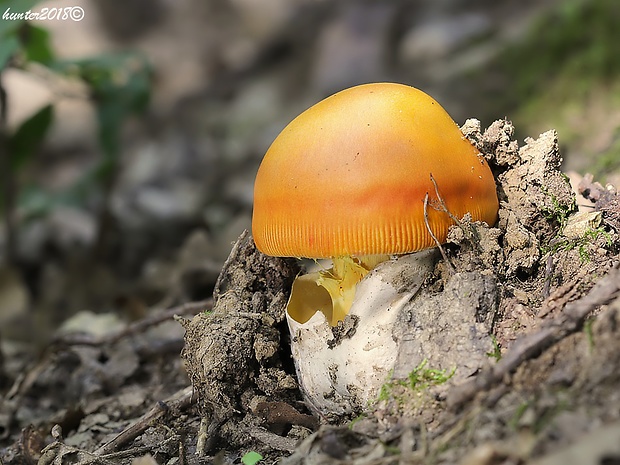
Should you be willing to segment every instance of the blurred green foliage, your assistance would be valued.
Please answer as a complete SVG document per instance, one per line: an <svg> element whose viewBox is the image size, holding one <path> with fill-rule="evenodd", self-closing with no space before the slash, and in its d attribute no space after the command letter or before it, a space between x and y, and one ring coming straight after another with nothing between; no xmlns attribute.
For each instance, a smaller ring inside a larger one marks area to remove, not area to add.
<svg viewBox="0 0 620 465"><path fill-rule="evenodd" d="M7 140L8 149L10 156L10 165L11 169L16 171L22 169L29 159L38 149L52 122L54 113L52 105L47 105L25 121L21 125Z"/></svg>
<svg viewBox="0 0 620 465"><path fill-rule="evenodd" d="M559 3L557 7L537 20L533 25L526 39L522 42L509 47L502 55L502 66L514 78L516 93L515 97L519 99L530 97L532 93L544 92L548 87L550 82L561 77L571 81L571 91L586 92L594 81L615 79L620 73L620 9L620 3L616 0L569 0Z"/></svg>
<svg viewBox="0 0 620 465"><path fill-rule="evenodd" d="M107 180L116 170L121 152L121 132L123 124L131 115L144 113L149 103L151 85L149 64L142 55L130 53L123 53L71 61L59 61L52 64L51 68L62 74L76 78L87 84L90 90L90 97L95 105L98 123L98 141L103 154L103 158L93 174L96 180L103 181Z"/></svg>
<svg viewBox="0 0 620 465"><path fill-rule="evenodd" d="M510 113L522 136L553 128L557 130L564 147L580 160L572 165L591 172L599 178L620 168L620 126L613 123L620 111L620 2L616 0L567 0L558 3L534 22L525 39L506 48L499 58L500 70L508 79L501 97L503 108L513 108ZM613 138L601 139L600 134L613 134Z"/></svg>
<svg viewBox="0 0 620 465"><path fill-rule="evenodd" d="M615 131L612 144L603 152L599 155L594 165L592 170L595 175L599 175L615 171L620 170L620 126Z"/></svg>
<svg viewBox="0 0 620 465"><path fill-rule="evenodd" d="M95 106L98 124L98 143L101 150L101 157L96 167L90 172L85 173L78 181L65 192L55 193L42 192L38 186L22 186L18 193L18 205L23 210L22 215L26 216L44 213L59 203L83 204L89 192L106 190L112 182L119 165L122 127L130 116L143 113L148 105L151 89L151 69L144 56L134 53L118 53L75 60L63 60L57 59L52 48L48 31L22 20L0 20L0 74L9 67L31 72L35 63L62 78L77 80L86 85L90 99ZM54 119L54 105L50 104L38 111L21 124L13 133L3 134L4 148L10 160L8 164L14 179L36 155ZM26 12L36 4L37 0L0 0L0 16L9 9L13 13ZM8 95L0 104L10 106L12 97ZM0 191L0 211L5 205ZM7 130L3 123L0 130ZM6 108L2 108L2 114L6 114Z"/></svg>
<svg viewBox="0 0 620 465"><path fill-rule="evenodd" d="M29 46L27 38L20 37L20 32L24 23L23 21L17 21L2 19L0 22L0 70L4 68L13 55L18 52L21 48L27 49ZM25 12L32 8L39 0L0 0L0 14L11 12Z"/></svg>

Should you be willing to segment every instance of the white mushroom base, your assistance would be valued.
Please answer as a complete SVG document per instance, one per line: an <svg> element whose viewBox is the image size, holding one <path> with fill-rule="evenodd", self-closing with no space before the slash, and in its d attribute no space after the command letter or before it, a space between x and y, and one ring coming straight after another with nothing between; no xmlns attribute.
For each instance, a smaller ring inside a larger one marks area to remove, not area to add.
<svg viewBox="0 0 620 465"><path fill-rule="evenodd" d="M326 416L353 413L366 406L377 398L381 386L388 380L396 361L398 348L393 337L393 328L400 311L418 291L435 261L435 249L404 256L382 263L372 270L357 286L353 303L348 316L338 327L331 327L324 314L318 310L306 323L300 324L287 313L287 319L291 337L292 352L301 388L311 408L320 415Z"/></svg>

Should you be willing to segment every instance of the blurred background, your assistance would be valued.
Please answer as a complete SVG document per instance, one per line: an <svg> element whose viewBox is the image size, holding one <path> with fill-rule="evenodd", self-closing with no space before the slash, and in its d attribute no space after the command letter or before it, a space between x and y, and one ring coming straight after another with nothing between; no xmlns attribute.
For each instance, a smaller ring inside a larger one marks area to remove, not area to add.
<svg viewBox="0 0 620 465"><path fill-rule="evenodd" d="M432 0L64 0L60 1L0 0L0 105L0 336L5 354L19 344L44 344L58 326L80 313L113 315L116 322L132 321L157 308L209 297L232 242L251 221L253 179L264 152L282 128L297 114L328 95L351 85L374 81L396 81L418 87L436 98L459 124L476 117L484 128L499 117L513 120L519 141L555 127L559 135L566 171L592 172L599 181L620 182L620 3L616 0ZM45 12L49 20L21 21L10 13Z"/></svg>

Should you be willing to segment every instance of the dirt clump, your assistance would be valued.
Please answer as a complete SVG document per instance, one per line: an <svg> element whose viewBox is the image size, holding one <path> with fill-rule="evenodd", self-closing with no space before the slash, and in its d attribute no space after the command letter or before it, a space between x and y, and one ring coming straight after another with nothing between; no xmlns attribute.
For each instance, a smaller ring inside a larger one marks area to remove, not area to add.
<svg viewBox="0 0 620 465"><path fill-rule="evenodd" d="M203 313L184 323L186 331L185 344L182 355L199 402L199 411L208 424L204 449L208 453L220 440L235 448L251 448L263 450L265 440L270 444L291 449L297 437L288 441L279 440L266 427L282 433L294 425L300 426L314 424L313 417L297 411L295 407L304 409L297 384L293 375L284 369L286 343L281 336L285 307L293 280L299 270L295 261L268 257L258 252L250 235L245 233L237 242L216 285L216 299L212 311Z"/></svg>

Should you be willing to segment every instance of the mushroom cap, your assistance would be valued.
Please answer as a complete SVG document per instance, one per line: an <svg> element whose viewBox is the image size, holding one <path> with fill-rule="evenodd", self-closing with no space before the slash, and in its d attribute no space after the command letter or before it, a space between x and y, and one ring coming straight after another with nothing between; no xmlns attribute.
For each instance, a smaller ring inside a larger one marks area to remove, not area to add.
<svg viewBox="0 0 620 465"><path fill-rule="evenodd" d="M474 221L480 220L493 225L497 219L498 203L494 178L484 157L463 135L448 113L432 98L416 88L394 83L374 83L349 88L333 95L311 107L288 124L268 149L260 166L255 180L252 231L257 248L267 255L318 258L380 254L404 254L436 245L424 222L424 198L430 196L427 211L429 226L440 242L445 242L448 229L454 223L447 213L431 207L438 202L431 175L448 210L459 219L469 212Z"/></svg>

